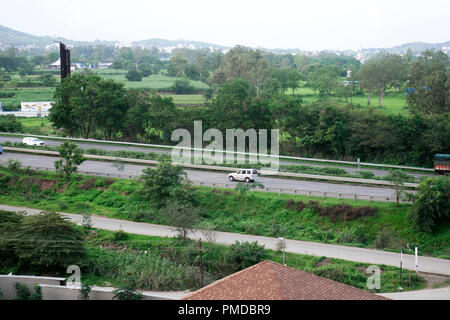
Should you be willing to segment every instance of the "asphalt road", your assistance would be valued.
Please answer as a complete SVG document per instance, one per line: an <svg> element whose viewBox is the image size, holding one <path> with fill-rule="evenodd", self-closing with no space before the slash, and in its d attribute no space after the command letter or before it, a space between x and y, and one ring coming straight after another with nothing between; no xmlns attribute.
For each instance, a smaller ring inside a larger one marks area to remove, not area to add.
<svg viewBox="0 0 450 320"><path fill-rule="evenodd" d="M400 262L400 254L378 250L336 245L294 240L286 240L286 251L292 253L327 257L372 264L381 264L393 266L399 266ZM176 232L171 226L156 225L109 218L101 216L93 215L91 219L94 228L96 228L114 231L122 230L128 233L150 236L169 237L176 237ZM216 237L215 241L219 244L230 245L238 241L243 242L247 241L252 242L256 241L268 249L277 250L280 240L276 238L224 232L216 232ZM418 271L423 272L446 275L450 275L450 260L419 256L418 263ZM38 214L41 210L4 205L0 205L0 210L17 211L26 211L30 214ZM415 263L414 256L403 254L403 268L411 270L415 270ZM70 218L76 224L81 224L83 216L75 214L60 213ZM188 236L193 239L205 238L201 231L198 230Z"/></svg>
<svg viewBox="0 0 450 320"><path fill-rule="evenodd" d="M371 196L388 197L395 197L395 190L388 188L372 187L364 186L307 181L260 177L259 180L266 188L275 188L305 190L315 192L328 192ZM119 171L112 163L96 161L85 161L78 167L78 171L103 172L101 173L132 175L139 175L145 166L125 164L123 171ZM0 162L5 163L9 158L20 160L24 166L29 166L53 169L56 157L5 152L0 157ZM230 183L227 178L227 174L207 171L189 170L185 170L190 180L193 181L213 183Z"/></svg>
<svg viewBox="0 0 450 320"><path fill-rule="evenodd" d="M87 149L91 148L107 150L112 151L118 151L123 150L130 151L147 152L145 153L151 152L161 154L170 154L170 150L150 148L140 147L126 146L106 144L101 144L89 143L77 142L78 146L83 149ZM285 161L281 160L280 163L282 165L292 165L292 164L313 166L318 167L329 167L330 165L323 164L309 163L289 161ZM361 171L369 171L375 174L375 176L385 176L390 172L387 170L374 169L366 168L362 167ZM10 137L4 136L0 136L0 144L5 141L14 142L22 142L22 138ZM345 170L351 174L356 174L358 170L356 167L340 166L334 166ZM51 146L58 146L64 142L53 140L42 139L46 145ZM409 173L416 177L433 176L433 174L417 173Z"/></svg>

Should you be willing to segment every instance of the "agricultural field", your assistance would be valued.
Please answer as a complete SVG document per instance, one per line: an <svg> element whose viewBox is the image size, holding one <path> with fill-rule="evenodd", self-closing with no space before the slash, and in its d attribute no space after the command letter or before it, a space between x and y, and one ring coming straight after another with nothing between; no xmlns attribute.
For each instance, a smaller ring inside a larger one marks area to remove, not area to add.
<svg viewBox="0 0 450 320"><path fill-rule="evenodd" d="M20 108L21 102L31 102L48 101L52 101L53 99L54 88L46 88L39 87L35 88L14 88L12 89L8 88L4 88L0 89L0 101L4 107L7 106L15 106ZM14 95L11 97L3 98L1 94L5 94L5 96Z"/></svg>
<svg viewBox="0 0 450 320"><path fill-rule="evenodd" d="M406 115L409 110L406 99L406 96L402 93L397 94L396 92L392 91L391 92L387 92L383 100L383 107L380 109L387 114L401 114ZM319 100L319 96L317 92L315 94L313 89L307 86L303 86L295 90L295 94L301 96L304 104L310 104L314 102ZM367 102L368 98L366 94L363 95L353 96L351 100L352 104L357 106L359 105L361 109L368 108ZM331 101L339 105L345 106L347 104L345 98L335 97L331 97ZM372 95L371 100L370 107L378 108L378 95ZM292 95L292 89L287 89L286 94Z"/></svg>
<svg viewBox="0 0 450 320"><path fill-rule="evenodd" d="M162 89L166 89L170 87L174 84L176 80L181 80L181 78L170 77L163 75L153 75L146 77L142 78L142 81L128 81L125 77L126 71L122 70L116 72L112 72L112 70L95 70L94 73L102 76L107 79L112 79L116 81L125 83L125 88L139 88ZM209 88L209 86L204 83L197 81L190 80L191 85L196 89L200 90Z"/></svg>

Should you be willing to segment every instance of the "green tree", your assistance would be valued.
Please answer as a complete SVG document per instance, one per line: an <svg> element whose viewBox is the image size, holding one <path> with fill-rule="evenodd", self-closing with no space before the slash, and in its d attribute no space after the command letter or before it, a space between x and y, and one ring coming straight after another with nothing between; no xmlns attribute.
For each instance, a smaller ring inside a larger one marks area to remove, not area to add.
<svg viewBox="0 0 450 320"><path fill-rule="evenodd" d="M123 121L127 109L126 98L126 91L123 83L118 83L112 80L106 80L87 71L75 73L63 80L61 84L56 87L54 98L55 102L50 111L49 119L55 127L64 129L69 136L75 136L82 135L85 139L89 138L90 134L97 129L101 129L106 137L111 137L123 128Z"/></svg>
<svg viewBox="0 0 450 320"><path fill-rule="evenodd" d="M364 64L359 70L356 77L359 79L360 86L368 92L369 96L368 101L368 105L370 105L370 93L377 93L379 97L379 107L382 107L384 95L389 88L401 85L406 79L407 68L405 60L401 56L390 54L381 54L373 57Z"/></svg>
<svg viewBox="0 0 450 320"><path fill-rule="evenodd" d="M408 217L417 228L425 232L432 232L437 229L441 225L450 221L450 180L446 177L441 177L437 178L425 178L419 185L413 206Z"/></svg>
<svg viewBox="0 0 450 320"><path fill-rule="evenodd" d="M77 171L77 166L84 162L83 153L82 149L78 148L78 147L75 143L68 141L70 142L65 142L61 145L58 148L59 155L62 159L55 161L54 163L56 171L64 175L66 179L70 179L71 174Z"/></svg>
<svg viewBox="0 0 450 320"><path fill-rule="evenodd" d="M129 70L125 76L125 78L129 81L133 81L137 82L142 81L143 73L135 69L131 69L133 70Z"/></svg>
<svg viewBox="0 0 450 320"><path fill-rule="evenodd" d="M18 227L14 237L17 239L14 243L15 252L22 266L35 267L46 272L58 270L72 264L80 263L85 254L83 233L72 225L68 218L53 212L42 212L41 214L23 217L22 223Z"/></svg>
<svg viewBox="0 0 450 320"><path fill-rule="evenodd" d="M174 84L169 89L177 94L184 94L193 93L195 90L193 86L192 86L187 78L184 78L180 80L176 80Z"/></svg>
<svg viewBox="0 0 450 320"><path fill-rule="evenodd" d="M337 67L325 66L319 68L314 72L312 74L309 80L310 84L314 91L318 90L322 97L327 97L334 93L338 87L339 73Z"/></svg>
<svg viewBox="0 0 450 320"><path fill-rule="evenodd" d="M186 240L187 236L192 230L194 226L198 220L200 214L198 208L191 206L193 205L177 202L179 201L175 201L170 203L162 209L162 213L166 218L170 225L174 227L178 234L179 238Z"/></svg>
<svg viewBox="0 0 450 320"><path fill-rule="evenodd" d="M193 192L189 181L183 167L175 165L172 165L170 158L166 157L161 157L156 168L152 168L148 167L144 169L141 178L143 184L140 192L143 198L150 201L157 206L161 207L170 202L170 200L175 199L179 202L184 202L191 203L193 200Z"/></svg>
<svg viewBox="0 0 450 320"><path fill-rule="evenodd" d="M413 62L410 74L409 75L408 88L413 90L408 93L407 100L410 107L425 114L431 114L446 113L450 112L450 79L448 70L449 59L447 55L441 51L428 51L423 52L417 61Z"/></svg>

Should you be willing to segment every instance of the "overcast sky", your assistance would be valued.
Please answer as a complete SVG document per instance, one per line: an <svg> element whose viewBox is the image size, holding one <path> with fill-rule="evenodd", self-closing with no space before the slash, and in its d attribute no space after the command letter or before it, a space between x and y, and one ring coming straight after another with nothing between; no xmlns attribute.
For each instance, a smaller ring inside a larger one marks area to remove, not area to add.
<svg viewBox="0 0 450 320"><path fill-rule="evenodd" d="M428 42L442 42L450 40L450 0L379 0L375 1L357 0L310 0L306 1L270 0L183 0L140 0L80 0L72 1L56 0L0 0L0 24L24 32L40 35L60 36L75 40L112 40L129 41L153 38L196 40L229 46L239 44L254 47L279 48L296 48L308 50L339 49L355 49L377 47L389 47L409 42L421 41Z"/></svg>

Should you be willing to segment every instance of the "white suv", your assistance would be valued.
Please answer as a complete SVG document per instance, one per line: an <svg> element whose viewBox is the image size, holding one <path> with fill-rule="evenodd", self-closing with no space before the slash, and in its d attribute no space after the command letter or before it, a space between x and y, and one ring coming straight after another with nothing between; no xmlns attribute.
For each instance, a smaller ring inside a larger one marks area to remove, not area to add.
<svg viewBox="0 0 450 320"><path fill-rule="evenodd" d="M29 137L27 137L22 140L23 145L24 144L30 146L43 146L44 144L45 143L41 140L37 138Z"/></svg>
<svg viewBox="0 0 450 320"><path fill-rule="evenodd" d="M228 179L231 181L244 181L248 183L253 182L258 178L258 174L257 170L253 169L241 169L237 171L228 175Z"/></svg>

